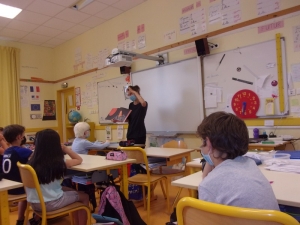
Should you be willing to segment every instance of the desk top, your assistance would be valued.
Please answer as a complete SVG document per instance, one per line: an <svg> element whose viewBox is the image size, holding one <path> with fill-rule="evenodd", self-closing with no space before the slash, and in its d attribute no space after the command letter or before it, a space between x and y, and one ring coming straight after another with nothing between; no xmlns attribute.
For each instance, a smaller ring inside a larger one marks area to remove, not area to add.
<svg viewBox="0 0 300 225"><path fill-rule="evenodd" d="M107 145L107 149L117 149L117 148L122 146L119 146L119 143L111 143L108 147ZM145 147L145 145L143 144L134 144L134 145L130 147Z"/></svg>
<svg viewBox="0 0 300 225"><path fill-rule="evenodd" d="M2 179L0 182L0 191L6 191L11 189L18 188L23 186L23 183L13 181L5 179Z"/></svg>
<svg viewBox="0 0 300 225"><path fill-rule="evenodd" d="M274 181L271 185L274 192L276 198L279 204L283 204L291 206L300 207L300 196L298 193L300 189L300 174L292 173L286 173L274 171L265 170L263 165L259 166L261 171L269 181ZM199 185L202 180L202 171L190 175L174 181L170 185L175 186L196 190L198 190Z"/></svg>
<svg viewBox="0 0 300 225"><path fill-rule="evenodd" d="M71 167L70 169L73 170L85 172L89 172L93 171L98 170L108 169L112 167L115 167L130 163L133 163L137 160L133 159L127 159L123 161L119 161L107 160L104 156L90 155L78 154L82 157L83 161L82 164ZM65 157L66 159L70 159L70 158L67 154Z"/></svg>
<svg viewBox="0 0 300 225"><path fill-rule="evenodd" d="M261 142L255 143L249 143L248 146L263 146L261 147L265 146L267 146L271 147L269 146L275 147L288 144L289 143L291 142L289 141L273 141L276 143L272 144L262 144Z"/></svg>
<svg viewBox="0 0 300 225"><path fill-rule="evenodd" d="M168 158L185 153L187 153L195 151L195 149L190 149L172 148L168 148L154 147L150 147L145 149L147 156L154 157Z"/></svg>

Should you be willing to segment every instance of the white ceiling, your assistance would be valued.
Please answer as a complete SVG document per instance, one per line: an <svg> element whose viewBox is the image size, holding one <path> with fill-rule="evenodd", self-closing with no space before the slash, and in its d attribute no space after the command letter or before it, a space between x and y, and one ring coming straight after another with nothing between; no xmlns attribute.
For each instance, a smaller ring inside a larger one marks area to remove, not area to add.
<svg viewBox="0 0 300 225"><path fill-rule="evenodd" d="M8 19L0 16L0 39L25 43L53 48L93 28L146 1L147 0L95 0L85 7L78 11L70 8L72 6L76 4L79 0L0 0L0 3L16 7L23 9L22 12L13 19Z"/></svg>

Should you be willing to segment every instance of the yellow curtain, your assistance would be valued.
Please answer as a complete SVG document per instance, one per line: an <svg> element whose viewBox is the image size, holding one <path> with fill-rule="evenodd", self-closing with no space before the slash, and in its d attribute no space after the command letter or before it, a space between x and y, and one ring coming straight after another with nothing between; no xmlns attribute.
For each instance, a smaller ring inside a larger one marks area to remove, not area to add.
<svg viewBox="0 0 300 225"><path fill-rule="evenodd" d="M4 127L5 126L11 124L21 124L20 94L20 50L12 47L0 46L0 106L1 104L0 111L0 126Z"/></svg>

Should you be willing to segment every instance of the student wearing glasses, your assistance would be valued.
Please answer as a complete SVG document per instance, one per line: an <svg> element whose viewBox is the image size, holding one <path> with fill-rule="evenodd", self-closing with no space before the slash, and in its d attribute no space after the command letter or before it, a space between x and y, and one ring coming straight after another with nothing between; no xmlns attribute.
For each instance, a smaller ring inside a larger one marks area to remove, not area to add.
<svg viewBox="0 0 300 225"><path fill-rule="evenodd" d="M204 119L197 129L197 133L203 141L201 148L201 153L206 162L203 172L203 179L198 188L199 199L210 202L227 205L240 207L261 209L280 210L271 186L269 182L252 159L243 156L248 150L248 144L249 136L247 127L244 121L232 114L223 112L215 112Z"/></svg>

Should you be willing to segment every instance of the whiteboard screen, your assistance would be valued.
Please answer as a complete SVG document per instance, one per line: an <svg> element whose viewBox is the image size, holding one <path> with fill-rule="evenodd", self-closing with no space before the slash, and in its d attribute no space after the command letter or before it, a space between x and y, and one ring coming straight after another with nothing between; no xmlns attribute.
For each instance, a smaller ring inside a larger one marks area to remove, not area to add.
<svg viewBox="0 0 300 225"><path fill-rule="evenodd" d="M205 86L204 91L204 98L216 101L218 99L216 103L209 102L209 104L205 104L206 116L216 111L225 111L234 113L231 106L231 101L234 94L238 91L244 89L248 89L255 92L258 95L260 103L259 108L256 114L259 117L276 117L288 114L288 90L285 57L285 43L284 39L281 39L283 71L284 103L284 112L280 112L278 78L276 47L276 41L273 40L253 45L243 47L225 52L207 56L203 59L204 79ZM275 98L274 115L267 115L265 108L266 98ZM216 98L211 97L215 94L219 95Z"/></svg>
<svg viewBox="0 0 300 225"><path fill-rule="evenodd" d="M99 110L98 108L99 118L99 123L110 123L111 121L104 120L112 108L117 108L121 107L128 108L130 101L131 100L125 99L124 91L123 87L127 85L131 85L130 83L126 81L126 76L122 76L120 77L100 82L98 82L98 104Z"/></svg>
<svg viewBox="0 0 300 225"><path fill-rule="evenodd" d="M161 66L151 69L134 73L132 75L132 81L133 85L139 85L141 89L141 95L148 103L148 109L145 121L147 133L160 132L168 132L195 133L198 126L203 119L202 94L201 88L202 86L200 72L200 59L194 58L191 59L172 64Z"/></svg>

